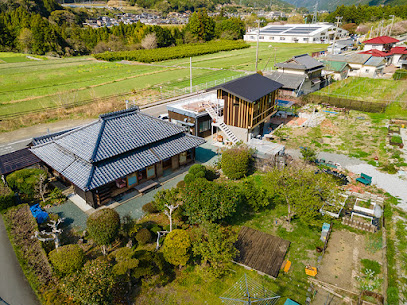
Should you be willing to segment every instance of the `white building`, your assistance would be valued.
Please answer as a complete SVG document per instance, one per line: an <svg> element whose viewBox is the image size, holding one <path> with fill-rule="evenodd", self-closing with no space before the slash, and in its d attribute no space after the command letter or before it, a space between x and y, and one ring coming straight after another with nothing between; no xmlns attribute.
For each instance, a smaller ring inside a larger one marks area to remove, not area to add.
<svg viewBox="0 0 407 305"><path fill-rule="evenodd" d="M260 29L259 37L259 41L264 42L275 42L298 43L328 43L333 41L335 35L336 27L335 25L327 23L318 23L314 24L296 24L274 25L269 25ZM257 29L250 29L244 36L244 41L257 41ZM347 37L349 32L338 27L336 39L339 39Z"/></svg>

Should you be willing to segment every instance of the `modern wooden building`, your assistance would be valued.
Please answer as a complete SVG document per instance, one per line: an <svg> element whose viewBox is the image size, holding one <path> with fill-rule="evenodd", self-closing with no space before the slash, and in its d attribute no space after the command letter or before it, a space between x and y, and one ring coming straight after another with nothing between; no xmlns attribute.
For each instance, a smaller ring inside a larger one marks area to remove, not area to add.
<svg viewBox="0 0 407 305"><path fill-rule="evenodd" d="M44 162L49 171L62 180L73 185L76 194L83 198L90 206L97 207L109 202L112 198L133 188L139 187L155 178L163 175L166 170L172 171L183 165L195 161L195 148L206 141L202 139L185 133L183 128L139 112L137 109L129 109L101 115L97 121L61 134L56 136L51 135L34 140L31 152Z"/></svg>
<svg viewBox="0 0 407 305"><path fill-rule="evenodd" d="M278 91L282 86L282 84L256 73L229 82L217 87L217 98L224 100L223 115L223 122L230 127L245 129L250 133L257 127L268 119L277 112L277 104L276 100L278 95Z"/></svg>

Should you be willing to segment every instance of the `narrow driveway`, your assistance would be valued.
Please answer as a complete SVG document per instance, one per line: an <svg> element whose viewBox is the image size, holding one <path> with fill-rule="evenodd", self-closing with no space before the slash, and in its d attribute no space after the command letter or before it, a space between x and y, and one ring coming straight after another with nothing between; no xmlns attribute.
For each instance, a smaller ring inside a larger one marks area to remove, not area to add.
<svg viewBox="0 0 407 305"><path fill-rule="evenodd" d="M24 275L22 271L13 249L9 241L2 217L0 215L0 305L39 305L39 302Z"/></svg>

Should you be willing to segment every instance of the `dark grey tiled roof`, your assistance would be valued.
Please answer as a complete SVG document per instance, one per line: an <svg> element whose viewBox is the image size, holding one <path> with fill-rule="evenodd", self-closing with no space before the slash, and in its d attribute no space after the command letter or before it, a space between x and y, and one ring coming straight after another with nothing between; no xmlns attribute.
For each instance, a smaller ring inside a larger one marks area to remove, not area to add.
<svg viewBox="0 0 407 305"><path fill-rule="evenodd" d="M309 54L304 54L302 55L294 56L293 58L285 62L281 63L277 63L275 66L279 68L295 69L302 70L312 70L316 69L323 68L323 63L322 63L308 55Z"/></svg>
<svg viewBox="0 0 407 305"><path fill-rule="evenodd" d="M269 78L282 84L283 84L283 89L298 89L298 88L304 80L305 79L305 75L300 75L288 73L276 72L271 73L273 74L266 76Z"/></svg>
<svg viewBox="0 0 407 305"><path fill-rule="evenodd" d="M216 87L217 89L221 89L238 97L249 102L253 102L258 100L262 97L272 92L278 90L283 85L257 73L251 75L245 76Z"/></svg>
<svg viewBox="0 0 407 305"><path fill-rule="evenodd" d="M171 123L160 120L134 110L126 110L101 116L98 121L76 129L49 142L32 147L32 152L54 169L80 188L84 190L91 190L149 166L163 160L200 145L205 142L202 138L186 135L181 128Z"/></svg>
<svg viewBox="0 0 407 305"><path fill-rule="evenodd" d="M152 149L161 160L167 159L174 155L188 150L194 147L198 146L202 144L202 139L198 137L193 136L186 134L182 134L174 137L161 142L152 148Z"/></svg>

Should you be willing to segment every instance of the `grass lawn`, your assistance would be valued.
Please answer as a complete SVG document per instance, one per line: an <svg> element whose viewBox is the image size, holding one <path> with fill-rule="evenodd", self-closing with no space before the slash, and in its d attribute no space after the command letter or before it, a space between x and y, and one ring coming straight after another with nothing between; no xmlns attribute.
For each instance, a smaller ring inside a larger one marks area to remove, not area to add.
<svg viewBox="0 0 407 305"><path fill-rule="evenodd" d="M320 95L325 95L373 102L377 102L400 101L398 100L406 101L407 93L407 81L395 81L391 79L379 79L351 77L342 81L335 82L319 91L313 94Z"/></svg>
<svg viewBox="0 0 407 305"><path fill-rule="evenodd" d="M0 65L6 64L9 63L31 62L36 62L36 60L28 58L27 59L27 55L33 57L45 60L46 58L41 56L35 55L22 54L18 53L6 52L0 52Z"/></svg>

